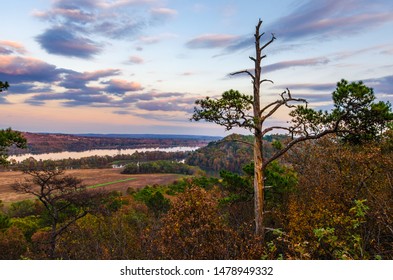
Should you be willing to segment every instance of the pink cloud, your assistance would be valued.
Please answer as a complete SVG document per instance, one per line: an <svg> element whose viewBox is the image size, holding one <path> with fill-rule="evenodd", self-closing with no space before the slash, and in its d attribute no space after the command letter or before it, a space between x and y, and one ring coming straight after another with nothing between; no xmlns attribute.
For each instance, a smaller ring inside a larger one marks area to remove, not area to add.
<svg viewBox="0 0 393 280"><path fill-rule="evenodd" d="M129 58L129 62L133 64L142 64L144 63L144 59L142 57L136 56L132 56Z"/></svg>
<svg viewBox="0 0 393 280"><path fill-rule="evenodd" d="M119 79L112 79L110 80L102 83L108 85L106 89L107 92L110 93L122 95L126 93L127 92L142 90L143 88L141 84L137 82L130 82L125 80Z"/></svg>
<svg viewBox="0 0 393 280"><path fill-rule="evenodd" d="M5 80L9 81L10 83L14 83L30 81L48 82L57 80L60 73L60 70L56 68L56 66L47 63L38 59L28 57L10 56L0 56L0 76Z"/></svg>
<svg viewBox="0 0 393 280"><path fill-rule="evenodd" d="M151 10L151 13L154 15L173 16L174 16L178 14L179 13L175 10L167 8L155 8Z"/></svg>
<svg viewBox="0 0 393 280"><path fill-rule="evenodd" d="M312 58L296 60L285 61L264 66L264 72L270 72L275 71L281 69L295 67L305 67L310 66L323 65L329 63L329 59L328 59L324 57L314 57L316 58Z"/></svg>
<svg viewBox="0 0 393 280"><path fill-rule="evenodd" d="M282 39L291 40L307 37L311 37L327 39L337 37L357 34L363 30L373 28L382 24L393 21L393 17L392 13L387 12L386 8L383 3L376 1L371 2L366 0L347 1L337 0L328 0L312 1L310 0L305 2L286 16L280 18L275 22L271 23L267 29L276 33L277 37Z"/></svg>
<svg viewBox="0 0 393 280"><path fill-rule="evenodd" d="M105 70L100 70L89 72L83 72L81 76L82 79L87 80L96 80L100 78L105 77L112 76L120 74L120 70L116 69L103 69Z"/></svg>
<svg viewBox="0 0 393 280"><path fill-rule="evenodd" d="M27 52L23 45L17 42L12 41L8 41L4 40L5 41L0 41L0 54L9 54L13 53L24 54Z"/></svg>
<svg viewBox="0 0 393 280"><path fill-rule="evenodd" d="M216 48L227 47L232 44L240 38L239 36L223 34L206 34L197 37L191 40L186 43L186 46L190 48Z"/></svg>
<svg viewBox="0 0 393 280"><path fill-rule="evenodd" d="M168 33L164 33L154 36L142 36L138 39L141 43L148 44L153 44L161 42L161 41L177 37L175 34Z"/></svg>

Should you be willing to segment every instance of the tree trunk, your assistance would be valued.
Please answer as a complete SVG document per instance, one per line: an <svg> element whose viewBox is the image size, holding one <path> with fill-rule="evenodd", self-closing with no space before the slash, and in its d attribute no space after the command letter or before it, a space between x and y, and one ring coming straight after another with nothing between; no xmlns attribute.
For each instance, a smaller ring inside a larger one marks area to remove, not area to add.
<svg viewBox="0 0 393 280"><path fill-rule="evenodd" d="M50 237L50 244L49 259L55 259L56 245L57 234L56 233L57 223L53 224L52 225Z"/></svg>
<svg viewBox="0 0 393 280"><path fill-rule="evenodd" d="M264 180L263 169L262 162L263 164L262 149L263 151L262 135L259 133L255 133L254 146L254 200L255 222L255 231L257 235L264 239L264 231L265 233L264 224Z"/></svg>
<svg viewBox="0 0 393 280"><path fill-rule="evenodd" d="M261 73L261 62L262 58L260 44L260 27L262 22L260 20L256 26L255 39L255 48L256 56L254 60L255 64L255 72L253 82L253 106L254 126L255 124L254 133L254 196L255 226L256 234L264 238L264 189L263 162L262 123L260 113L260 95Z"/></svg>
<svg viewBox="0 0 393 280"><path fill-rule="evenodd" d="M55 207L51 210L53 210L53 213L52 218L53 218L51 227L50 240L50 244L49 259L55 259L56 255L57 231L57 227L59 219L59 215L57 210Z"/></svg>

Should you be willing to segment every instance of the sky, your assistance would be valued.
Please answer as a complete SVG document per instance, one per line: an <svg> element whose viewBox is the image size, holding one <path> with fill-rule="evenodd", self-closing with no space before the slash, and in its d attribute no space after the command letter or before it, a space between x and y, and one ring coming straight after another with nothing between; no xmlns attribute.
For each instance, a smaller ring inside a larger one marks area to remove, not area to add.
<svg viewBox="0 0 393 280"><path fill-rule="evenodd" d="M266 83L262 84L262 105L274 101L288 87L294 97L306 98L312 107L318 109L329 109L332 105L331 94L339 80L360 81L373 88L378 100L393 102L393 0L284 0L278 1L256 0L203 0L195 1L173 0L39 0L19 1L0 0L2 11L2 22L0 30L0 81L8 81L10 88L0 94L0 128L11 127L16 130L33 132L155 134L185 134L222 136L239 130L227 132L220 126L204 122L190 122L195 100L207 97L218 97L227 90L232 89L252 95L251 79L247 76L231 77L229 73L252 68L253 64L249 57L254 55L253 34L259 19L263 21L261 31L265 33L261 42L268 42L273 34L277 39L265 50L262 71L262 78L273 80L274 84ZM271 124L289 121L288 111L281 110L271 120Z"/></svg>

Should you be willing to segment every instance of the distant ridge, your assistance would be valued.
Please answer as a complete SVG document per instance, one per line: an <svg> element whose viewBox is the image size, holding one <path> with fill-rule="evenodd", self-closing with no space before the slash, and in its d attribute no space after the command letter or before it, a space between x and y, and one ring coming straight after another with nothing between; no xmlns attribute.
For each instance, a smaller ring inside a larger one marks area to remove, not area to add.
<svg viewBox="0 0 393 280"><path fill-rule="evenodd" d="M194 135L171 134L103 134L88 133L84 134L70 134L72 135L86 137L110 138L127 138L140 139L144 138L153 139L186 139L207 140L214 141L222 139L223 137L216 136Z"/></svg>

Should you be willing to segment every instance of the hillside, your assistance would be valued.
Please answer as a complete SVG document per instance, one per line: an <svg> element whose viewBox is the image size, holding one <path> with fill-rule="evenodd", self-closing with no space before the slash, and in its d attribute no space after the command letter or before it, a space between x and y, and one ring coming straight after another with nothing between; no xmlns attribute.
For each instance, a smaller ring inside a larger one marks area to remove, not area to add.
<svg viewBox="0 0 393 280"><path fill-rule="evenodd" d="M201 147L207 145L210 141L219 139L219 137L203 136L185 136L181 137L177 135L153 135L140 136L132 135L95 135L93 136L62 134L38 133L22 132L23 136L27 139L28 147L26 150L10 150L10 154L15 154L30 153L34 154L69 151L81 151L95 149L115 149L138 148L150 148L161 147L161 148L182 146Z"/></svg>
<svg viewBox="0 0 393 280"><path fill-rule="evenodd" d="M240 172L242 166L248 163L252 160L252 136L248 136L233 134L218 141L211 142L206 146L195 151L186 159L186 163L190 165L198 166L202 169L209 172L218 172L223 169L234 172Z"/></svg>
<svg viewBox="0 0 393 280"><path fill-rule="evenodd" d="M248 135L232 134L218 141L211 142L206 146L199 149L191 153L191 155L186 159L186 163L190 165L197 166L208 172L217 173L222 170L225 170L241 174L243 166L249 163L253 160L253 135ZM269 156L273 152L272 141L277 140L285 140L287 136L278 134L276 135L269 135L264 138L265 156Z"/></svg>

